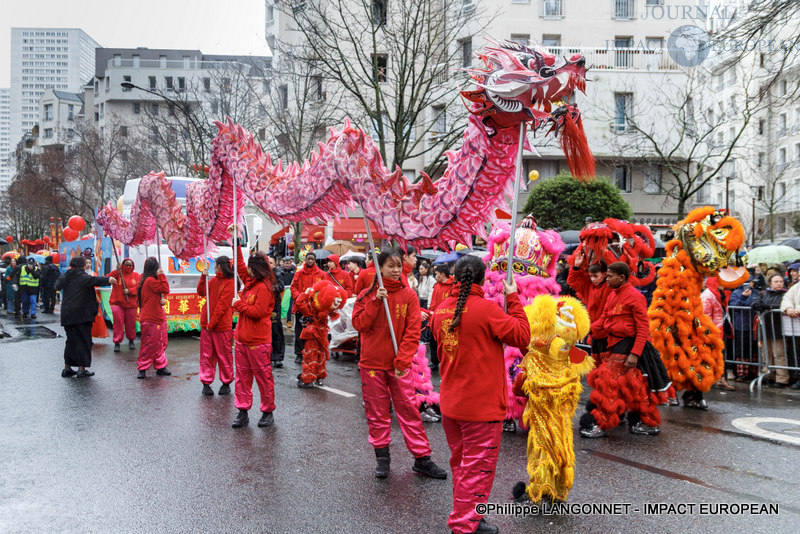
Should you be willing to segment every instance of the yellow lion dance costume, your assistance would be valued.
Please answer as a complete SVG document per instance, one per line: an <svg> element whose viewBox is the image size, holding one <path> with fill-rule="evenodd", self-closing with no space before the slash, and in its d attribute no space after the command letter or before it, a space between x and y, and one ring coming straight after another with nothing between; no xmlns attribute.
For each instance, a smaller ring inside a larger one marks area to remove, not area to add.
<svg viewBox="0 0 800 534"><path fill-rule="evenodd" d="M573 417L583 388L579 379L594 367L594 362L585 352L575 347L576 343L588 334L590 327L589 314L579 300L571 297L553 297L549 295L539 295L525 309L531 328L531 343L520 365L521 370L514 387L529 398L523 416L524 423L529 426L527 455L530 483L518 482L513 491L515 500L522 502L527 498L534 502L546 499L553 501L565 501L574 481Z"/></svg>
<svg viewBox="0 0 800 534"><path fill-rule="evenodd" d="M657 286L648 312L652 342L659 353L674 385L678 390L684 390L683 400L686 407L706 409L707 405L702 395L722 376L724 369L723 353L724 345L721 332L704 313L700 297L704 277L717 277L721 287L736 288L746 281L749 275L744 266L747 256L741 251L745 238L745 232L738 220L717 211L712 207L702 207L692 211L675 227L676 237L666 244L667 257L658 273Z"/></svg>

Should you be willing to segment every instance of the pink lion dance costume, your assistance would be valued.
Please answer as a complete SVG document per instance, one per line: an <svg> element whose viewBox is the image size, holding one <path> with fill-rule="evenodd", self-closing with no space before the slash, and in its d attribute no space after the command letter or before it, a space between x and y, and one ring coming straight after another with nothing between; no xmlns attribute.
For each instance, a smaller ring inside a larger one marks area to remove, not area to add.
<svg viewBox="0 0 800 534"><path fill-rule="evenodd" d="M513 274L523 306L530 304L536 296L546 294L557 296L561 288L555 279L557 259L565 246L558 234L551 230L536 230L536 221L534 215L529 215L519 224L515 234L515 249L513 259ZM490 252L484 259L488 264L484 285L485 296L503 306L504 301L503 290L503 282L506 278L508 255L508 241L511 227L505 223L498 223L489 236L487 248ZM521 422L526 403L526 397L519 397L513 394L513 387L523 355L517 348L505 347L507 389L509 398L509 405L504 430L515 431L516 422Z"/></svg>

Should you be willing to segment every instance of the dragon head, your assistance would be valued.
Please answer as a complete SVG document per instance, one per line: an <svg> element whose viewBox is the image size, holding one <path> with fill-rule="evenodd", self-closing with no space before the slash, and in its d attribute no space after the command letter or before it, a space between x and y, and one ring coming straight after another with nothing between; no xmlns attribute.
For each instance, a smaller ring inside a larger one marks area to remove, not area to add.
<svg viewBox="0 0 800 534"><path fill-rule="evenodd" d="M668 242L666 250L668 254L676 254L680 247L688 253L690 261L697 272L704 276L716 276L723 287L734 288L747 281L749 275L745 267L747 254L741 250L745 239L744 229L737 219L719 212L711 207L702 207L691 211L686 218L678 223L675 228L675 239Z"/></svg>
<svg viewBox="0 0 800 534"><path fill-rule="evenodd" d="M607 218L602 222L595 222L587 224L580 232L580 243L575 252L567 259L571 266L578 254L583 254L586 259L586 266L601 262L607 265L619 261L625 262L631 270L630 282L634 285L641 286L649 284L655 277L656 272L652 265L644 260L653 256L655 249L655 241L649 228L644 225L636 225L624 220Z"/></svg>
<svg viewBox="0 0 800 534"><path fill-rule="evenodd" d="M588 147L579 112L576 104L567 104L563 101L572 96L576 90L585 91L586 59L580 54L573 54L569 59L557 57L538 44L528 46L512 41L501 43L492 42L479 56L486 68L465 69L475 81L478 89L470 91L461 91L462 96L467 100L470 112L480 117L490 136L502 129L516 127L522 122L530 122L534 131L550 125L550 132L561 133L561 143L573 175L580 178L587 178L594 175L594 160Z"/></svg>

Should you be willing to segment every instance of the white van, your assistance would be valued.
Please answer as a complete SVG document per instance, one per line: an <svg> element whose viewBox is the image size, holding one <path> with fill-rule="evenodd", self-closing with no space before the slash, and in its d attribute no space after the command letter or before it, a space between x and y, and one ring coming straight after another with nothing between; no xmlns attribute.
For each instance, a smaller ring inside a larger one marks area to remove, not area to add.
<svg viewBox="0 0 800 534"><path fill-rule="evenodd" d="M123 246L121 260L128 257L134 261L136 272L141 273L145 260L150 257L160 258L160 263L170 285L170 293L166 298L167 302L164 307L166 313L169 332L200 330L200 311L205 299L197 295L196 291L202 270L206 267L213 273L213 257L224 255L233 259L233 251L227 243L219 243L209 259L199 258L188 260L181 260L174 257L163 239L159 246L152 245L148 246L142 245L134 247ZM251 247L250 238L253 228L259 234L260 219L255 215L245 215L245 225L240 230L240 245L245 249L244 256L248 256L246 250ZM137 197L140 179L133 179L126 182L123 195L123 215L128 219L131 208ZM185 177L166 177L171 183L177 200L185 209L186 201L186 185L200 179Z"/></svg>

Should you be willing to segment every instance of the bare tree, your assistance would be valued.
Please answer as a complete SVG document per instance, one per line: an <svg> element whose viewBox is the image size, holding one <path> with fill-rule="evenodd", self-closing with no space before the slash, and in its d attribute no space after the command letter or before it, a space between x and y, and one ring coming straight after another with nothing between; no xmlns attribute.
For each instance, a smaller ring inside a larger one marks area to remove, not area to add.
<svg viewBox="0 0 800 534"><path fill-rule="evenodd" d="M474 2L451 2L444 0L309 0L301 3L281 2L281 9L291 20L290 29L300 33L301 43L280 42L280 49L297 61L320 73L329 87L327 93L340 92L343 97L341 109L361 128L370 129L386 165L401 167L406 160L427 154L429 174L442 164L444 151L455 145L463 135L464 123L455 119L466 115L457 93L448 83L451 69L465 66L472 61L472 37L485 27L486 22Z"/></svg>

